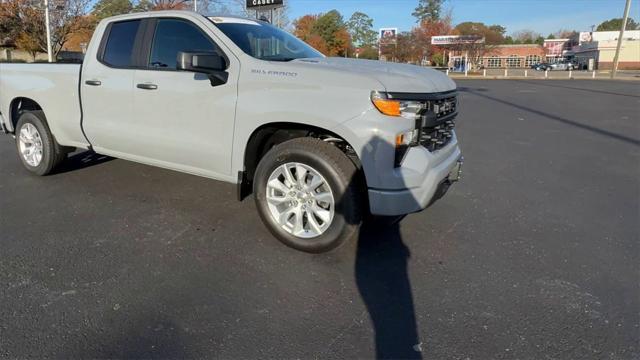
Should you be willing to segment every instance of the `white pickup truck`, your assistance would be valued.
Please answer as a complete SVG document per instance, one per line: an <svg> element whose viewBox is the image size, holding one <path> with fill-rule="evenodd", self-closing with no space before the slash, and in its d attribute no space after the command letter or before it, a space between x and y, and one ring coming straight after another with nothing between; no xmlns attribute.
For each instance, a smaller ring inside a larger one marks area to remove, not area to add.
<svg viewBox="0 0 640 360"><path fill-rule="evenodd" d="M14 135L19 156L26 169L40 176L50 173L74 149L87 149L102 154L237 184L240 200L253 192L259 214L269 230L285 244L306 252L326 252L354 236L363 218L371 216L397 216L423 210L459 178L462 157L454 130L454 119L458 113L456 84L440 72L416 66L383 62L326 57L297 38L262 21L228 17L206 17L192 12L167 11L124 15L103 20L96 29L82 64L0 64L0 125L3 132Z"/></svg>

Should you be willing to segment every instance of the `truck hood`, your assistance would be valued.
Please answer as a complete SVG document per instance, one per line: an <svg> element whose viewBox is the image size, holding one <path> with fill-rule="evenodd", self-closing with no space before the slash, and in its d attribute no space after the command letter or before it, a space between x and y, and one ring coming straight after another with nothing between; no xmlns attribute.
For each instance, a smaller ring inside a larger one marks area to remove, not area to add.
<svg viewBox="0 0 640 360"><path fill-rule="evenodd" d="M379 61L329 57L325 58L314 58L298 59L291 62L294 63L323 68L328 70L341 71L360 74L374 79L381 83L387 92L398 92L421 93L443 92L456 89L456 85L448 76L441 72L433 69L412 65Z"/></svg>

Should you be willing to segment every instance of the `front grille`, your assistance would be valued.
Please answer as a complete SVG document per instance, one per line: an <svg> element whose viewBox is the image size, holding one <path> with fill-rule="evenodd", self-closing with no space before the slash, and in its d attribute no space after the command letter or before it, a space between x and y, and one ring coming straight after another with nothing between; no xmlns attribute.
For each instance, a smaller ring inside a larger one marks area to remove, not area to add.
<svg viewBox="0 0 640 360"><path fill-rule="evenodd" d="M419 144L431 151L436 151L446 146L452 140L455 124L454 120L457 115L457 101L455 96L431 100L427 100L425 105L426 111L419 125L420 129Z"/></svg>
<svg viewBox="0 0 640 360"><path fill-rule="evenodd" d="M453 132L455 125L454 121L455 120L451 119L433 127L422 127L420 134L420 145L426 148L430 151L436 151L446 146L453 137Z"/></svg>

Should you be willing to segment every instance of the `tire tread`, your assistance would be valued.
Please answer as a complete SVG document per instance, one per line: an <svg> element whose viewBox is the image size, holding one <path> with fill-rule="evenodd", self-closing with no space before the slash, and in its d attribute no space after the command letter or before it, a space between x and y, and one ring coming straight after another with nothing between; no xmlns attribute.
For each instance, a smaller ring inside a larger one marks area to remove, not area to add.
<svg viewBox="0 0 640 360"><path fill-rule="evenodd" d="M260 161L254 181L254 195L258 206L260 207L259 200L258 177L265 172L263 168L277 160L279 156L292 152L313 154L321 158L329 168L333 169L342 180L346 181L345 188L340 190L342 197L336 200L344 206L348 206L349 213L343 215L345 219L346 232L327 246L307 247L297 246L288 241L283 240L281 236L267 225L272 233L287 245L306 252L315 253L327 252L338 247L355 234L362 218L362 204L359 191L360 181L358 170L353 162L339 149L333 145L315 138L303 137L286 141L271 148ZM261 215L265 221L264 216L261 211Z"/></svg>
<svg viewBox="0 0 640 360"><path fill-rule="evenodd" d="M41 135L45 147L44 151L50 152L51 156L48 162L45 160L47 156L43 156L44 166L41 168L37 167L35 168L27 167L28 170L38 175L43 176L50 174L66 157L67 153L62 146L58 144L50 130L46 120L45 113L41 110L32 110L21 112L16 127L16 133L22 127L23 123L29 121L38 127L40 131L45 133ZM32 120L23 119L24 114L30 114L37 118L38 125ZM16 138L16 144L18 141L17 136Z"/></svg>

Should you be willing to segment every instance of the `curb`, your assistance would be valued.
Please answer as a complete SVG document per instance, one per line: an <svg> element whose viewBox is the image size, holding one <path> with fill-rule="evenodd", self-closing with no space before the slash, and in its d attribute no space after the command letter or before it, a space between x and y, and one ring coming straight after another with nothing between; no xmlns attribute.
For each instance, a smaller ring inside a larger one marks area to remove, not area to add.
<svg viewBox="0 0 640 360"><path fill-rule="evenodd" d="M617 77L613 79L606 77L598 77L594 78L590 77L552 78L530 77L518 76L507 77L495 76L486 76L488 77L480 76L448 76L452 79L457 80L463 80L467 79L472 80L538 80L542 81L549 80L553 81L556 80L591 80L602 81L606 80L621 81L640 81L640 76L636 77Z"/></svg>

